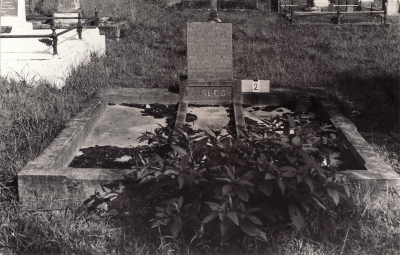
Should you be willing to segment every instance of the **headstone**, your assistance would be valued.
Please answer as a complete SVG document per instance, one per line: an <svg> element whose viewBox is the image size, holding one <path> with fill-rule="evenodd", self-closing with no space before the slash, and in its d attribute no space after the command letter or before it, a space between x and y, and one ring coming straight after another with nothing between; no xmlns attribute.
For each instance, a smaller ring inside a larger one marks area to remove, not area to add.
<svg viewBox="0 0 400 255"><path fill-rule="evenodd" d="M30 32L33 28L32 23L26 22L25 4L25 0L3 0L1 6L1 27L12 27L11 34L26 34Z"/></svg>
<svg viewBox="0 0 400 255"><path fill-rule="evenodd" d="M57 11L54 12L54 17L70 17L70 18L79 16L79 13L81 13L79 0L58 0L58 4ZM75 25L78 23L78 19L55 19L56 26L57 25L62 25L66 26L71 25Z"/></svg>
<svg viewBox="0 0 400 255"><path fill-rule="evenodd" d="M17 17L18 15L18 0L3 0L1 6L1 13L0 11L2 18L3 16L6 17L10 16L13 17Z"/></svg>
<svg viewBox="0 0 400 255"><path fill-rule="evenodd" d="M80 5L79 0L59 0L58 3L58 7L57 11L62 12L73 12L79 9L80 7Z"/></svg>
<svg viewBox="0 0 400 255"><path fill-rule="evenodd" d="M188 72L188 80L226 80L232 79L232 24L228 23L209 23L196 22L187 24L187 50Z"/></svg>
<svg viewBox="0 0 400 255"><path fill-rule="evenodd" d="M387 3L387 15L390 16L395 16L399 15L399 9L400 3L399 5L399 0L388 0Z"/></svg>

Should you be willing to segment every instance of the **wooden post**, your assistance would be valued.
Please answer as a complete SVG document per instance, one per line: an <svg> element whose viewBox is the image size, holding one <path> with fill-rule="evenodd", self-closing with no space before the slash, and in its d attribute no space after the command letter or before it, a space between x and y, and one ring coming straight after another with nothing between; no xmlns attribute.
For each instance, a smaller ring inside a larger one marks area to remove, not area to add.
<svg viewBox="0 0 400 255"><path fill-rule="evenodd" d="M51 33L50 38L52 38L53 55L58 55L57 46L58 39L57 36L55 23L53 18L51 25L52 35Z"/></svg>
<svg viewBox="0 0 400 255"><path fill-rule="evenodd" d="M387 14L387 3L388 5L387 1L385 4L384 11L384 24L386 24Z"/></svg>
<svg viewBox="0 0 400 255"><path fill-rule="evenodd" d="M338 24L340 24L341 16L340 6L339 6L337 14L338 14Z"/></svg>
<svg viewBox="0 0 400 255"><path fill-rule="evenodd" d="M78 13L78 17L77 32L80 40L82 40L82 26L81 19L81 15L82 14Z"/></svg>
<svg viewBox="0 0 400 255"><path fill-rule="evenodd" d="M95 22L95 26L98 27L99 25L99 20L98 11L96 7L95 12L95 20L94 18Z"/></svg>

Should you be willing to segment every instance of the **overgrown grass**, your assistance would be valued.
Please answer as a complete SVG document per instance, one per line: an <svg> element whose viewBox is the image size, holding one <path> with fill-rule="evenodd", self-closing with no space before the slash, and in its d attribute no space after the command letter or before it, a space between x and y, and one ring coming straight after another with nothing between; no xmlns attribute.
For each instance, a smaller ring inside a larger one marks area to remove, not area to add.
<svg viewBox="0 0 400 255"><path fill-rule="evenodd" d="M82 208L74 208L62 214L54 215L42 212L30 213L20 211L17 202L15 174L30 160L34 159L55 137L62 129L69 118L76 114L97 89L109 86L138 87L164 87L177 86L179 75L186 73L186 22L207 21L208 11L165 9L159 6L125 0L113 1L80 1L85 13L91 13L96 6L100 11L100 16L122 17L129 20L129 29L123 32L123 38L119 41L107 41L107 55L100 58L94 57L88 65L77 68L68 80L64 88L59 90L45 83L33 88L22 82L0 80L0 181L1 195L0 226L0 253L30 253L145 254L183 254L190 253L261 254L269 253L278 254L399 254L400 224L398 198L394 199L388 193L376 202L370 198L369 193L361 188L355 188L351 199L342 205L308 215L307 224L301 232L296 232L292 226L271 223L268 233L269 243L251 239L241 239L227 247L212 247L207 243L192 245L182 238L176 241L161 238L157 232L131 220L129 216L115 212L87 212ZM400 21L395 18L388 19L392 26L391 30L375 29L368 31L358 30L353 27L340 27L288 26L281 23L275 15L256 11L225 11L218 14L222 20L233 24L234 77L238 79L270 79L272 87L304 87L323 86L341 109L353 122L380 155L399 172L398 154L399 138L399 97Z"/></svg>

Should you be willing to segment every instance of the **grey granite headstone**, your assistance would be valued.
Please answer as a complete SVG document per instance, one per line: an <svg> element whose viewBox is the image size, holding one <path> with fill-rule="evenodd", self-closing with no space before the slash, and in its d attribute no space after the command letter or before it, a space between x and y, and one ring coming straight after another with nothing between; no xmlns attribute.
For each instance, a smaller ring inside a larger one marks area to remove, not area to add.
<svg viewBox="0 0 400 255"><path fill-rule="evenodd" d="M17 16L18 14L18 0L2 0L1 7L0 16Z"/></svg>
<svg viewBox="0 0 400 255"><path fill-rule="evenodd" d="M80 8L79 0L58 0L58 9L56 9L60 12L71 12L75 11Z"/></svg>
<svg viewBox="0 0 400 255"><path fill-rule="evenodd" d="M230 80L233 78L232 73L232 23L212 23L194 22L192 23L187 23L187 50L188 72L188 80Z"/></svg>

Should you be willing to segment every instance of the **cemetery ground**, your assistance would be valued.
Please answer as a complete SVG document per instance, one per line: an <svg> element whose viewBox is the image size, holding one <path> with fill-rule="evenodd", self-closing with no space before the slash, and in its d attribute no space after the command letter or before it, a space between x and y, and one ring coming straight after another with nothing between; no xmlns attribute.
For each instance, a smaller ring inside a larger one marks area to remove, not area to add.
<svg viewBox="0 0 400 255"><path fill-rule="evenodd" d="M0 179L1 197L0 220L0 253L11 254L61 253L66 254L295 254L400 254L400 216L399 212L400 196L391 189L376 200L370 198L371 189L352 187L350 199L342 199L338 207L333 204L325 210L316 208L305 215L305 225L298 231L290 222L284 223L270 222L265 230L268 242L246 237L232 239L228 245L219 246L205 241L199 241L189 244L192 237L180 235L176 240L161 236L156 229L151 229L149 222L136 221L123 212L97 210L88 212L84 206L69 209L57 214L41 211L27 212L19 209L16 174L28 161L34 159L60 132L68 120L78 112L98 89L106 87L166 87L177 88L179 76L186 73L186 22L206 21L209 13L205 10L182 10L137 2L100 0L80 3L85 11L98 7L101 16L119 17L129 20L129 28L123 31L121 41L107 41L107 55L99 58L93 54L91 62L74 70L63 89L52 88L51 84L41 83L31 87L29 81L19 83L2 79L0 89ZM390 16L391 29L368 28L364 29L341 26L288 26L280 22L276 14L253 11L222 11L218 16L225 22L233 23L233 55L234 77L238 79L270 79L272 87L324 87L345 115L353 121L360 132L382 159L400 174L399 155L399 98L400 20Z"/></svg>

